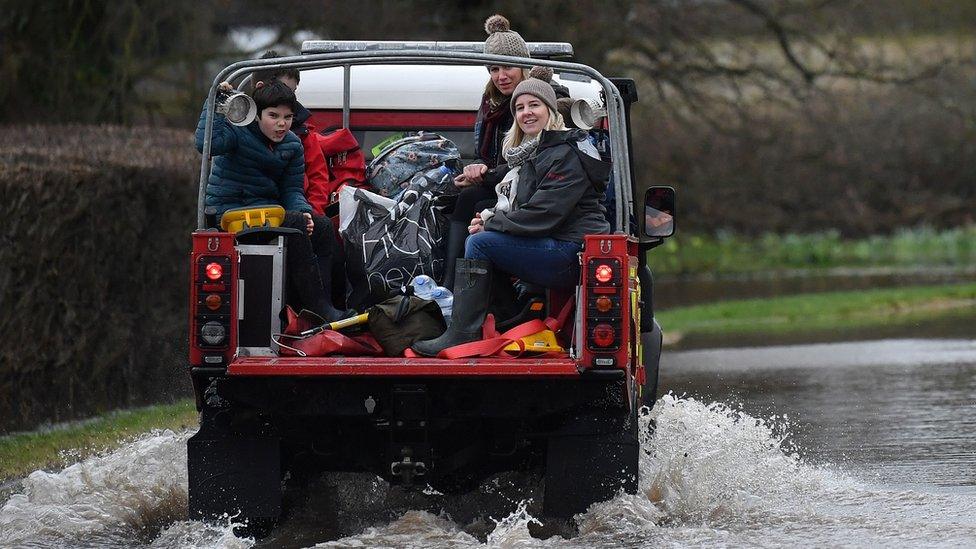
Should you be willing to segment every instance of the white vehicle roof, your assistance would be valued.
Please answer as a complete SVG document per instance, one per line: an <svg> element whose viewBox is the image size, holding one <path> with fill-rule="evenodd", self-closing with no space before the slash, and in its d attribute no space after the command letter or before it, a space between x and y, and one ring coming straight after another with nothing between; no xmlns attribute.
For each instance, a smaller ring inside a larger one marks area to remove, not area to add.
<svg viewBox="0 0 976 549"><path fill-rule="evenodd" d="M476 111L490 75L484 66L446 65L358 65L350 68L350 108L354 110L370 109L385 110L427 110ZM341 109L343 105L343 67L302 71L297 95L300 102L308 109ZM572 98L600 98L600 85L584 76L573 74L556 74L552 80L568 87Z"/></svg>

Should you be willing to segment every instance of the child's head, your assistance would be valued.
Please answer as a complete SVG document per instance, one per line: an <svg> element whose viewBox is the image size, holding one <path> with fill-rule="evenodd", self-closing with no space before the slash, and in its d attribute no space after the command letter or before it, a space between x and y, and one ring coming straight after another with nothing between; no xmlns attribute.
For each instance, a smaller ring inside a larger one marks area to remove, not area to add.
<svg viewBox="0 0 976 549"><path fill-rule="evenodd" d="M257 108L259 128L265 137L274 142L281 142L291 127L296 107L296 98L294 93L285 83L278 81L274 81L255 90L253 97Z"/></svg>
<svg viewBox="0 0 976 549"><path fill-rule="evenodd" d="M300 80L300 70L293 68L281 68L277 69L264 69L256 71L252 73L252 83L255 90L276 80L280 81L286 84L292 91L296 91ZM275 50L269 50L262 55L260 59L268 59L281 57Z"/></svg>

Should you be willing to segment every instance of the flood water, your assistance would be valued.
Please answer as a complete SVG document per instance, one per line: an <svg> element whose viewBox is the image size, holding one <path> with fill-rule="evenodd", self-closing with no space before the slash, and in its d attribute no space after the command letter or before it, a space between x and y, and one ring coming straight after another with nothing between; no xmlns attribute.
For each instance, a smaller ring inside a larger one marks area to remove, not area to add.
<svg viewBox="0 0 976 549"><path fill-rule="evenodd" d="M976 339L921 339L757 348L717 349L666 353L662 365L662 385L670 391L642 421L656 423L656 430L642 444L640 493L620 496L577 517L577 533L532 537L533 479L501 475L464 499L452 499L436 494L403 496L380 481L360 475L331 478L334 500L302 512L271 539L259 543L235 538L227 525L212 526L185 520L186 492L185 443L188 433L155 433L103 457L93 458L56 473L34 472L0 510L0 547L239 547L266 546L370 547L485 547L828 546L865 547L890 546L958 547L972 544L976 537ZM471 509L484 502L480 519Z"/></svg>

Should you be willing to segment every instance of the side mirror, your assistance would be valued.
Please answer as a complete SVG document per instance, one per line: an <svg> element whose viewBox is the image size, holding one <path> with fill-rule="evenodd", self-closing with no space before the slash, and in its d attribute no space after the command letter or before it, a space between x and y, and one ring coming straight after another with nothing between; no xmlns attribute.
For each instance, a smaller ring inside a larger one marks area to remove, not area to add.
<svg viewBox="0 0 976 549"><path fill-rule="evenodd" d="M644 204L644 235L650 237L665 238L674 234L675 226L675 192L673 188L668 186L653 186L646 189Z"/></svg>

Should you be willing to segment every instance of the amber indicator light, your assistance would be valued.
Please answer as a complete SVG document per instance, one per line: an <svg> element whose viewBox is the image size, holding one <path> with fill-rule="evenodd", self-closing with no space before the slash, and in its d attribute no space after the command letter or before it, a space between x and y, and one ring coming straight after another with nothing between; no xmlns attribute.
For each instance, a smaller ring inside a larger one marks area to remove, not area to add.
<svg viewBox="0 0 976 549"><path fill-rule="evenodd" d="M210 294L205 298L205 302L207 307L212 310L216 310L220 308L222 301L220 296L216 294Z"/></svg>

